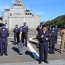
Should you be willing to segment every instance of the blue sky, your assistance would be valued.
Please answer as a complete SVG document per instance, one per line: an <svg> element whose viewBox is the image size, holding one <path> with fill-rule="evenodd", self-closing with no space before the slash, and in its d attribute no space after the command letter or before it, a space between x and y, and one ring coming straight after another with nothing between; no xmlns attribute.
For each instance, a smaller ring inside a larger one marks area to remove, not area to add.
<svg viewBox="0 0 65 65"><path fill-rule="evenodd" d="M23 0L25 7L26 8L33 10L32 11L35 15L39 15L41 19L41 21L45 21L53 19L57 17L57 16L64 15L65 13L65 0ZM12 1L14 0L1 0L0 3L0 17L2 14L3 9L8 8L10 8L12 4Z"/></svg>

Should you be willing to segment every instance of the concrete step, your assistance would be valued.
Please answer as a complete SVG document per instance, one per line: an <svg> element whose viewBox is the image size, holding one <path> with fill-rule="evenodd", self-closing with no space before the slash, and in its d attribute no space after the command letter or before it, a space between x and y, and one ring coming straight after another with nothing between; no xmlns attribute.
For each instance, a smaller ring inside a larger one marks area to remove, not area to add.
<svg viewBox="0 0 65 65"><path fill-rule="evenodd" d="M41 65L65 65L65 59L60 59L62 60L53 60L51 61L50 59L48 64L47 64L43 62L42 61ZM26 62L14 63L8 63L0 64L1 65L39 65L37 61L33 62Z"/></svg>

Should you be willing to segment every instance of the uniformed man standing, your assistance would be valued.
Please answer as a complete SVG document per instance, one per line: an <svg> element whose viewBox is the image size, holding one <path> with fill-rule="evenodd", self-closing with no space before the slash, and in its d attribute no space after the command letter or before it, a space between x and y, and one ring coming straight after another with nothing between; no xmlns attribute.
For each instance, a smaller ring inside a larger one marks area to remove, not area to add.
<svg viewBox="0 0 65 65"><path fill-rule="evenodd" d="M49 51L51 55L53 53L54 54L56 41L56 35L57 35L54 27L53 27L50 32L50 36L49 43Z"/></svg>
<svg viewBox="0 0 65 65"><path fill-rule="evenodd" d="M60 31L61 39L60 49L60 53L63 53L64 48L65 44L65 27Z"/></svg>
<svg viewBox="0 0 65 65"><path fill-rule="evenodd" d="M42 29L42 23L40 23L40 24L36 29L37 32L39 33Z"/></svg>
<svg viewBox="0 0 65 65"><path fill-rule="evenodd" d="M54 29L55 34L56 32L55 40L55 44L57 44L57 38L58 30L57 25L55 25L51 26L51 29L49 30L53 30Z"/></svg>
<svg viewBox="0 0 65 65"><path fill-rule="evenodd" d="M1 43L1 34L0 34L0 57L2 55L2 43ZM1 30L1 29L0 29ZM1 31L0 31L1 32Z"/></svg>
<svg viewBox="0 0 65 65"><path fill-rule="evenodd" d="M57 40L58 30L57 25L55 25L55 29L56 35L56 43L57 45Z"/></svg>
<svg viewBox="0 0 65 65"><path fill-rule="evenodd" d="M19 40L20 28L18 28L18 25L15 25L15 27L13 31L14 33L14 44L19 43L20 40Z"/></svg>
<svg viewBox="0 0 65 65"><path fill-rule="evenodd" d="M47 59L48 53L48 45L49 35L48 30L46 25L43 25L42 27L42 31L40 33L39 31L38 38L40 42L39 45L39 57L40 55L39 59L39 63L40 65L43 60L45 63L48 63Z"/></svg>
<svg viewBox="0 0 65 65"><path fill-rule="evenodd" d="M39 39L37 38L37 37L40 31L42 31L42 23L40 23L40 24L36 29L37 33L38 31L36 38ZM37 46L38 47L39 47L39 43L38 43ZM38 42L40 41L38 39Z"/></svg>
<svg viewBox="0 0 65 65"><path fill-rule="evenodd" d="M3 25L0 31L1 41L1 55L3 55L3 52L6 56L7 54L7 47L8 43L7 42L7 38L9 35L8 29L7 29L5 25Z"/></svg>
<svg viewBox="0 0 65 65"><path fill-rule="evenodd" d="M27 46L27 42L28 36L28 29L29 29L27 25L26 26L26 22L25 21L22 27L22 44L23 42L25 46Z"/></svg>

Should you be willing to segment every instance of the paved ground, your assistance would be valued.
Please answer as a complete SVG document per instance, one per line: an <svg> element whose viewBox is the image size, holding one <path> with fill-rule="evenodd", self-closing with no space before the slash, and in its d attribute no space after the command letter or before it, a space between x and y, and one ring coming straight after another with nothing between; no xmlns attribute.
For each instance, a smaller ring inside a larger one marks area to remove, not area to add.
<svg viewBox="0 0 65 65"><path fill-rule="evenodd" d="M34 62L30 61L32 62L26 62L14 63L10 63L0 64L1 65L39 65L37 61L36 63L34 60ZM40 65L61 65L65 65L65 60L52 60L54 61L49 61L49 64L45 64L44 62L41 64Z"/></svg>
<svg viewBox="0 0 65 65"><path fill-rule="evenodd" d="M36 48L37 42L37 40L32 38L36 37L37 32L32 30L33 31L29 32L29 36L28 47L24 47L23 49L24 49L23 55L20 56L18 53L19 52L18 49L18 45L14 45L13 42L13 33L11 33L9 38L8 39L8 44L9 42L8 49L8 56L2 55L4 56L0 56L0 65L21 65L19 64L27 65L31 65L29 64L34 65L32 64L38 65L38 61L35 59L39 57L39 53L38 55L39 51L38 53L38 48ZM58 36L58 44L56 44L56 49L55 54L50 55L49 53L48 56L49 64L47 65L65 65L65 49L63 54L59 53L60 45L60 39L61 39L59 35ZM45 63L40 64L43 65L43 64L46 65Z"/></svg>

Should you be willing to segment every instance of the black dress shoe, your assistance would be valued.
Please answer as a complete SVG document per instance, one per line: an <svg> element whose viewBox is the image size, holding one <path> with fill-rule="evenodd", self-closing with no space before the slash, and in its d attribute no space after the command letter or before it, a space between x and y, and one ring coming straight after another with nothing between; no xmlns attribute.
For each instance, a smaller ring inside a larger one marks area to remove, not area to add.
<svg viewBox="0 0 65 65"><path fill-rule="evenodd" d="M26 47L28 46L26 45L25 45Z"/></svg>
<svg viewBox="0 0 65 65"><path fill-rule="evenodd" d="M44 62L48 64L48 61L44 60Z"/></svg>
<svg viewBox="0 0 65 65"><path fill-rule="evenodd" d="M37 48L39 48L38 44L36 47Z"/></svg>
<svg viewBox="0 0 65 65"><path fill-rule="evenodd" d="M53 51L52 54L55 54Z"/></svg>
<svg viewBox="0 0 65 65"><path fill-rule="evenodd" d="M1 57L3 54L0 54Z"/></svg>
<svg viewBox="0 0 65 65"><path fill-rule="evenodd" d="M43 61L39 61L39 64L43 63L41 62Z"/></svg>
<svg viewBox="0 0 65 65"><path fill-rule="evenodd" d="M19 53L19 55L22 55L22 53Z"/></svg>
<svg viewBox="0 0 65 65"><path fill-rule="evenodd" d="M52 54L52 52L48 52L51 54Z"/></svg>
<svg viewBox="0 0 65 65"><path fill-rule="evenodd" d="M7 56L9 54L4 54Z"/></svg>

